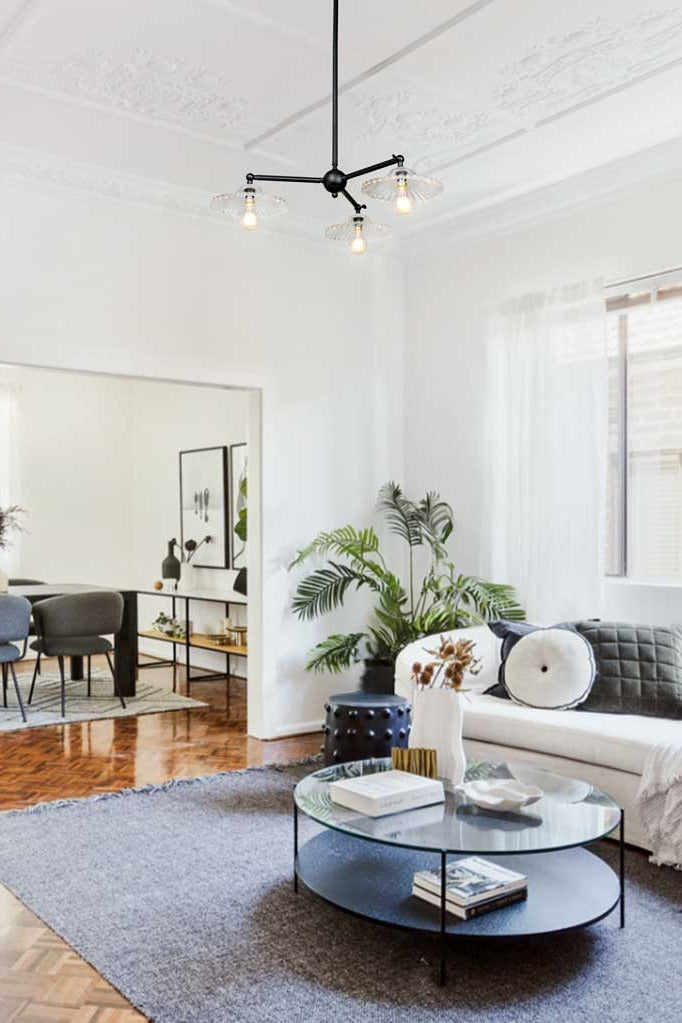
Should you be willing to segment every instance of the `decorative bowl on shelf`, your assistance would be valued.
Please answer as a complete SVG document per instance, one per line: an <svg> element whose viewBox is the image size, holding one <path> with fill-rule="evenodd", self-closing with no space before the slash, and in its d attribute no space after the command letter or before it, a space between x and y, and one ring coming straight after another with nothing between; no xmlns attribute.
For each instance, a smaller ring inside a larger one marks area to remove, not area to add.
<svg viewBox="0 0 682 1023"><path fill-rule="evenodd" d="M524 784L516 779L488 779L463 783L459 787L464 793L468 801L480 808L488 811L505 812L515 811L538 801L543 795L543 790L536 786Z"/></svg>

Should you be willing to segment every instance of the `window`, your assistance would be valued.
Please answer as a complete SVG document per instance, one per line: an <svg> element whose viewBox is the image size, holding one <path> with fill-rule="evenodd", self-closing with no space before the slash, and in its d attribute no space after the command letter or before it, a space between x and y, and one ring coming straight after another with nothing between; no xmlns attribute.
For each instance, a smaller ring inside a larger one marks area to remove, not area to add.
<svg viewBox="0 0 682 1023"><path fill-rule="evenodd" d="M609 420L607 494L607 574L673 581L682 581L682 272L648 278L630 285L627 294L612 288L607 301L609 379Z"/></svg>

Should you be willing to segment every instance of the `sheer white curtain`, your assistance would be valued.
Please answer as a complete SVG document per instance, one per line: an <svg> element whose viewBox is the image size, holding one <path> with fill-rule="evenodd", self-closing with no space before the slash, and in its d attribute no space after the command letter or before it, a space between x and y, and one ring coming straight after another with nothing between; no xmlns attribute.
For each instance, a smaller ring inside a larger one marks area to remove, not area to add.
<svg viewBox="0 0 682 1023"><path fill-rule="evenodd" d="M546 624L564 619L594 617L600 614L604 566L607 381L605 305L600 281L527 295L490 312L486 410L488 465L483 535L487 545L490 578L515 584L531 619Z"/></svg>
<svg viewBox="0 0 682 1023"><path fill-rule="evenodd" d="M20 496L20 473L18 445L19 441L19 385L12 378L12 371L0 367L0 507L21 503ZM0 551L0 566L9 576L19 574L21 538L21 533L13 535L12 545L8 550Z"/></svg>

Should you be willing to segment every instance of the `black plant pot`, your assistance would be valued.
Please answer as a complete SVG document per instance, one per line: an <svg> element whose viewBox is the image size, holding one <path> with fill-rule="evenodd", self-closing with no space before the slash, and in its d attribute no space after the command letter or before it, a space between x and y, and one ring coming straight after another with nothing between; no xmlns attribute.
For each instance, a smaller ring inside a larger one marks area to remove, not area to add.
<svg viewBox="0 0 682 1023"><path fill-rule="evenodd" d="M361 690L366 693L389 694L394 694L395 670L395 662L386 660L372 659L364 660L365 669L361 681Z"/></svg>

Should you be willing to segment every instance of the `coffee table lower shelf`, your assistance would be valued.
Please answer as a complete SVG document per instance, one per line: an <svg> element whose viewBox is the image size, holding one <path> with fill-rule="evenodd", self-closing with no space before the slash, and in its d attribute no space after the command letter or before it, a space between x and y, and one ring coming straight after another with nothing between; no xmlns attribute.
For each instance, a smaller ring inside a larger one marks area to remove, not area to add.
<svg viewBox="0 0 682 1023"><path fill-rule="evenodd" d="M506 855L484 854L487 858L528 876L528 896L525 901L464 921L446 913L444 935L441 929L440 909L411 896L412 878L417 869L439 869L441 855L365 841L327 829L300 847L295 863L296 877L313 893L341 909L383 924L449 937L486 938L506 938L536 936L581 928L597 922L612 912L621 902L620 878L602 859L582 847L545 853ZM444 948L441 966L441 981L444 977Z"/></svg>

